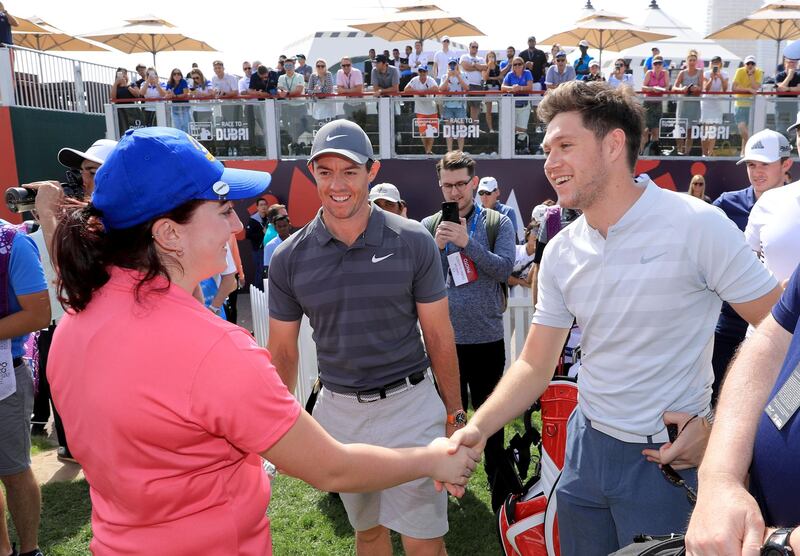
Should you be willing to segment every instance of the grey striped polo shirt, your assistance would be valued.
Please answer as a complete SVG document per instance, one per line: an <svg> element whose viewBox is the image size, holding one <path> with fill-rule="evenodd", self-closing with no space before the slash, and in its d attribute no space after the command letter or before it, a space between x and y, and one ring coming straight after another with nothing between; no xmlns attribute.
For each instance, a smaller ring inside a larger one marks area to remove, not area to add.
<svg viewBox="0 0 800 556"><path fill-rule="evenodd" d="M271 318L290 322L300 320L305 313L309 318L317 351L320 376L325 387L338 392L358 391L375 388L405 377L430 365L422 343L417 322L416 304L437 301L447 296L437 248L430 234L421 224L384 211L373 204L366 231L349 247L333 237L322 222L322 209L313 220L279 246L271 260L269 282L269 310Z"/></svg>

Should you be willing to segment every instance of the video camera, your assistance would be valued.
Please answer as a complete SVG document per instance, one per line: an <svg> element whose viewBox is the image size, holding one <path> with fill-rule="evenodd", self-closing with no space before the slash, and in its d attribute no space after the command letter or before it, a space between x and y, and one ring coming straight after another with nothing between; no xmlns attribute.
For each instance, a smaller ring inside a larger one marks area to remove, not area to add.
<svg viewBox="0 0 800 556"><path fill-rule="evenodd" d="M35 202L37 190L31 188L19 187L14 187L6 189L5 200L10 211L14 213L20 213L31 211L35 208ZM60 183L65 195L74 199L83 200L84 196L84 192L83 181L79 170L75 169L68 169L65 174L66 181Z"/></svg>

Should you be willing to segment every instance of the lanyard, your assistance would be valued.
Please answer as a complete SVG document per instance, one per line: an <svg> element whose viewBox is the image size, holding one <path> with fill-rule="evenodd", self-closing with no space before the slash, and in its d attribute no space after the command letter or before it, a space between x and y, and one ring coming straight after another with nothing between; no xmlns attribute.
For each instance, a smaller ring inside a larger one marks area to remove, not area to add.
<svg viewBox="0 0 800 556"><path fill-rule="evenodd" d="M480 214L481 209L478 203L473 203L473 213L471 217L472 221L468 235L469 239L473 237ZM449 254L449 248L452 243L448 242L445 248L445 255Z"/></svg>

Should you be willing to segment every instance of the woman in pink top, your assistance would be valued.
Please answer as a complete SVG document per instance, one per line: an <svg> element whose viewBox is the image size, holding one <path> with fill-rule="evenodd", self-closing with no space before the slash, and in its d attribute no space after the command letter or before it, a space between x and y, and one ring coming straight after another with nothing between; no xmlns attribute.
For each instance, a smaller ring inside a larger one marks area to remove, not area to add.
<svg viewBox="0 0 800 556"><path fill-rule="evenodd" d="M644 106L646 115L645 124L645 129L642 140L642 150L644 154L661 155L653 146L658 144L660 120L662 116L662 101L660 97L670 89L668 72L664 70L664 62L662 56L658 55L652 59L652 69L646 72L643 82L642 90L646 97L659 97L658 99L645 100Z"/></svg>
<svg viewBox="0 0 800 556"><path fill-rule="evenodd" d="M90 548L96 555L268 555L272 553L267 510L271 485L262 468L262 455L283 471L324 490L346 492L378 490L426 476L456 484L450 491L459 496L479 456L471 451L448 455L449 443L442 438L423 448L393 450L358 444L342 445L331 438L295 401L276 373L269 356L246 331L215 316L191 296L199 281L224 269L227 239L243 228L230 201L259 196L269 184L270 174L225 168L198 142L180 130L157 127L128 131L98 172L91 204L67 210L52 239L62 302L69 308L53 340L48 370L54 398L70 436L72 453L82 465L91 490L93 539Z"/></svg>

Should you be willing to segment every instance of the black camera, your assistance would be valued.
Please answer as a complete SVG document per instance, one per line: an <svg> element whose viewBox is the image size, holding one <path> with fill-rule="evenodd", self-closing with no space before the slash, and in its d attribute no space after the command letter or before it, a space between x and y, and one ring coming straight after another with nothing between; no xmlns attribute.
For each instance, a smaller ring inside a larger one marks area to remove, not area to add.
<svg viewBox="0 0 800 556"><path fill-rule="evenodd" d="M14 213L20 213L31 211L35 208L35 202L37 190L23 187L13 187L6 190L5 199L7 205L10 211ZM84 195L83 181L79 171L75 169L70 169L65 172L66 181L60 184L66 196L83 201Z"/></svg>

